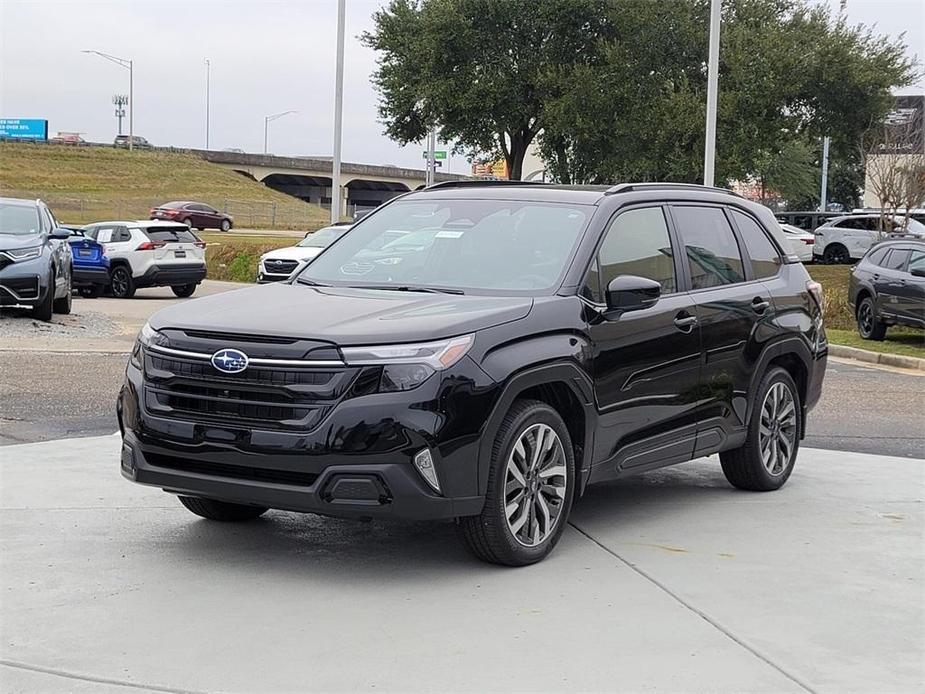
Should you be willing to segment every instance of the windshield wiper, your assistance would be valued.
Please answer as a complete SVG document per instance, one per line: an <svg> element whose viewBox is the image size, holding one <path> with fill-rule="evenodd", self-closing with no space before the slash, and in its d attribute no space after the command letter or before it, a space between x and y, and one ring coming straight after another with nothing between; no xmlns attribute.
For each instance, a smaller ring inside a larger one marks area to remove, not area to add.
<svg viewBox="0 0 925 694"><path fill-rule="evenodd" d="M311 286L322 287L330 287L331 285L320 283L309 279L297 278L296 281L300 284Z"/></svg>
<svg viewBox="0 0 925 694"><path fill-rule="evenodd" d="M432 287L417 285L354 285L349 288L380 290L385 290L411 292L436 293L458 295L464 295L464 291L459 289L453 288Z"/></svg>

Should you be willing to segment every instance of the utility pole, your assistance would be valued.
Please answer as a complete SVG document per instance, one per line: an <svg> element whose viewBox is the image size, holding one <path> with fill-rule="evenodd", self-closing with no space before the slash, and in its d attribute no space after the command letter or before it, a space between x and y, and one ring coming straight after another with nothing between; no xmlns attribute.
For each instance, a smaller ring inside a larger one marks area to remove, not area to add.
<svg viewBox="0 0 925 694"><path fill-rule="evenodd" d="M340 220L341 204L342 131L343 109L344 46L345 36L345 0L338 0L337 13L337 26L336 49L334 121L333 165L332 176L331 207L331 225Z"/></svg>
<svg viewBox="0 0 925 694"><path fill-rule="evenodd" d="M829 159L830 137L825 135L823 142L822 169L821 180L820 203L819 210L825 212L827 208L827 186Z"/></svg>
<svg viewBox="0 0 925 694"><path fill-rule="evenodd" d="M435 181L435 170L436 166L435 161L436 133L436 129L431 129L428 135L427 144L427 160L425 184L428 187L433 185Z"/></svg>
<svg viewBox="0 0 925 694"><path fill-rule="evenodd" d="M122 135L122 121L125 115L125 111L124 107L128 101L128 95L120 95L118 94L113 96L112 101L115 106L115 115L118 120L118 135Z"/></svg>
<svg viewBox="0 0 925 694"><path fill-rule="evenodd" d="M715 163L716 128L718 89L718 64L720 37L721 13L721 0L711 0L707 92L706 121L704 163L704 186L713 186L715 178L714 173Z"/></svg>
<svg viewBox="0 0 925 694"><path fill-rule="evenodd" d="M210 141L210 59L206 58L205 60L206 72L206 112L205 135L205 149L209 151Z"/></svg>
<svg viewBox="0 0 925 694"><path fill-rule="evenodd" d="M134 141L133 118L134 105L133 88L133 61L128 59L119 58L96 50L83 50L82 53L95 54L120 66L129 70L129 96L128 100L129 112L129 149L133 150Z"/></svg>

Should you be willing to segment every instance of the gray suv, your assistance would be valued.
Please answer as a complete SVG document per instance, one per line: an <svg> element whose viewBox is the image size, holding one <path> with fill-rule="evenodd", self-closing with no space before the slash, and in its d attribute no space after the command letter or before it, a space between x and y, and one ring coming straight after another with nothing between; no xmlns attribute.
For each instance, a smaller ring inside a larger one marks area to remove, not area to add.
<svg viewBox="0 0 925 694"><path fill-rule="evenodd" d="M68 241L70 232L60 226L48 207L40 200L0 198L0 307L30 308L38 320L49 321L53 313L68 314L71 308L72 284L72 257Z"/></svg>

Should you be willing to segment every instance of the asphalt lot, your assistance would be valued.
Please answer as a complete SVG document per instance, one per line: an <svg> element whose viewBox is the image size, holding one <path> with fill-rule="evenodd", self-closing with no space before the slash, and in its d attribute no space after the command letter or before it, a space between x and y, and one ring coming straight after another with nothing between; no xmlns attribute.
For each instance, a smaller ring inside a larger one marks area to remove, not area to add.
<svg viewBox="0 0 925 694"><path fill-rule="evenodd" d="M214 524L187 513L170 494L124 481L118 473L118 438L109 436L1 448L3 483L0 489L0 678L5 692L144 691L203 692L410 691L920 692L923 679L925 550L922 494L925 470L918 461L804 449L786 488L766 495L734 491L725 481L714 458L592 488L573 511L572 523L551 558L523 570L489 566L468 557L449 523L361 523L279 512L246 524Z"/></svg>
<svg viewBox="0 0 925 694"><path fill-rule="evenodd" d="M75 298L73 314L57 318L51 327L22 316L0 313L0 411L0 445L112 433L116 428L114 405L128 353L139 328L152 313L168 305L193 299L176 299L168 287L140 290L133 300ZM821 401L811 414L804 446L925 459L925 376L911 372L831 359ZM205 281L193 298L247 286L224 282Z"/></svg>

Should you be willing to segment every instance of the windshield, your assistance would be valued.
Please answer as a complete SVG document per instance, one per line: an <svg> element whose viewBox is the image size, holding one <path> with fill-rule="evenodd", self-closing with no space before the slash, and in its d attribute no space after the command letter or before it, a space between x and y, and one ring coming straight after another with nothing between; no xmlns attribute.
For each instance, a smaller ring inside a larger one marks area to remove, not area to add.
<svg viewBox="0 0 925 694"><path fill-rule="evenodd" d="M347 231L350 227L340 227L338 228L327 228L321 229L311 234L296 245L299 247L310 247L325 248Z"/></svg>
<svg viewBox="0 0 925 694"><path fill-rule="evenodd" d="M0 233L4 234L27 235L39 233L40 225L38 211L35 206L28 205L8 204L0 203Z"/></svg>
<svg viewBox="0 0 925 694"><path fill-rule="evenodd" d="M557 285L591 213L587 206L519 201L480 200L430 200L426 202L410 200L392 203L365 219L308 266L298 277L300 282L340 286L390 288L440 288L487 293L508 291L530 293L551 289Z"/></svg>

